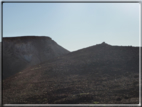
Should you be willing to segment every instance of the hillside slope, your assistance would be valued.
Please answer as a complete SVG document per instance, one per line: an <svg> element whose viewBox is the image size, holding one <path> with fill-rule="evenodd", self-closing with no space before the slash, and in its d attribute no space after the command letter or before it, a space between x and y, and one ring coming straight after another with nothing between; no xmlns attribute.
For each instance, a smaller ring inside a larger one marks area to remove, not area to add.
<svg viewBox="0 0 142 107"><path fill-rule="evenodd" d="M59 57L55 60L38 65L35 66L17 74L10 78L6 79L3 83L3 104L15 103L26 104L24 103L37 104L43 104L47 103L52 104L139 104L139 86L138 82L139 76L139 47L128 47L112 46L102 43L104 44L100 44L90 47L86 48L73 52L67 54L63 56Z"/></svg>
<svg viewBox="0 0 142 107"><path fill-rule="evenodd" d="M3 38L3 79L4 79L24 69L29 66L35 65L45 61L47 61L55 57L68 53L69 51L60 46L54 41L49 37L44 37L46 36L41 37L35 36L24 36L20 37L7 37Z"/></svg>

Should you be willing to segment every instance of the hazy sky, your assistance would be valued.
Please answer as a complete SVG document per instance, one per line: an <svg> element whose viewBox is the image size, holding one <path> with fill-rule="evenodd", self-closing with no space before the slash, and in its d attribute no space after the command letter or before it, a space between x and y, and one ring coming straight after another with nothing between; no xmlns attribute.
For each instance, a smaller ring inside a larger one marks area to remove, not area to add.
<svg viewBox="0 0 142 107"><path fill-rule="evenodd" d="M101 43L104 41L111 45L123 45L127 46L130 45L135 46L139 46L139 38L140 10L140 3L3 3L3 37L22 36L28 35L47 36L51 37L55 41L62 46L70 51L76 50L90 46Z"/></svg>

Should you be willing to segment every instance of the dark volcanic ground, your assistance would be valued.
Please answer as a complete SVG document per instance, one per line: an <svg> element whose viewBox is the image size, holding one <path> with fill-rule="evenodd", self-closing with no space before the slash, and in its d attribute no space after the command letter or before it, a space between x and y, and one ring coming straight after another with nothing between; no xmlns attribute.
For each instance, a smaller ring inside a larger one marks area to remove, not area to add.
<svg viewBox="0 0 142 107"><path fill-rule="evenodd" d="M70 52L59 45L53 40L49 37L44 36L40 37L36 36L23 36L21 37L7 37L3 38L2 46L3 52L3 79L4 79L13 75L16 73L21 71L30 66L38 64L42 62L43 62L47 61L55 57L65 54Z"/></svg>
<svg viewBox="0 0 142 107"><path fill-rule="evenodd" d="M56 59L43 63L37 65L20 72L9 78L3 81L3 103L6 104L47 104L45 103L52 104L138 104L139 102L139 47L129 47L111 46L105 43L101 44L90 47L73 52L67 54Z"/></svg>

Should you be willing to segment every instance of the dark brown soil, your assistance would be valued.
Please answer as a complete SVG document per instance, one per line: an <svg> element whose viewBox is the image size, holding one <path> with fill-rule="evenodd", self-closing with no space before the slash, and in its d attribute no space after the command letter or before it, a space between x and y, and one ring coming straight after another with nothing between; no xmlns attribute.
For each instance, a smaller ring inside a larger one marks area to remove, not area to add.
<svg viewBox="0 0 142 107"><path fill-rule="evenodd" d="M67 54L52 61L40 64L27 69L15 75L14 76L3 81L3 103L6 104L138 104L139 102L139 47L121 47L105 45L97 45L91 47Z"/></svg>

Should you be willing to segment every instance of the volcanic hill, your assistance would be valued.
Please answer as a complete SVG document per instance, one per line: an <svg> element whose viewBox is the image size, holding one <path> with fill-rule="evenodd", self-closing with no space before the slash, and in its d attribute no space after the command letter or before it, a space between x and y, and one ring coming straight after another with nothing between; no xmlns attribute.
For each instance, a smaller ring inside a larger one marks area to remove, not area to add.
<svg viewBox="0 0 142 107"><path fill-rule="evenodd" d="M103 43L66 54L48 62L48 61L44 63L36 65L30 68L16 74L8 78L3 81L3 104L47 104L45 103L52 104L138 104L139 102L139 47L121 46L113 46Z"/></svg>
<svg viewBox="0 0 142 107"><path fill-rule="evenodd" d="M44 36L40 37L36 36L24 36L20 37L5 37L2 39L3 53L3 79L4 79L26 68L30 66L35 65L41 63L45 61L47 61L56 57L64 54L69 53L69 51L60 46L54 41L49 37Z"/></svg>

